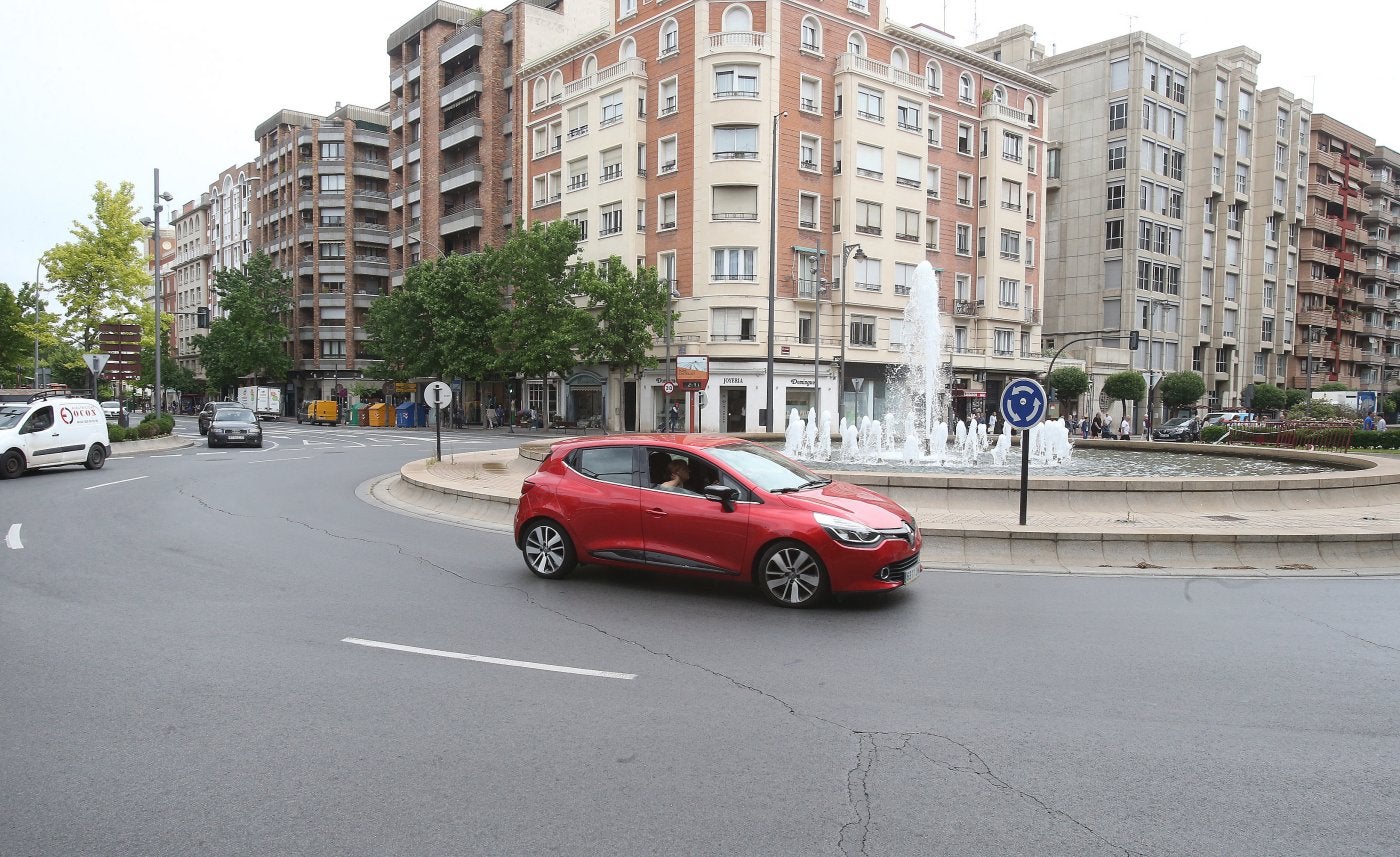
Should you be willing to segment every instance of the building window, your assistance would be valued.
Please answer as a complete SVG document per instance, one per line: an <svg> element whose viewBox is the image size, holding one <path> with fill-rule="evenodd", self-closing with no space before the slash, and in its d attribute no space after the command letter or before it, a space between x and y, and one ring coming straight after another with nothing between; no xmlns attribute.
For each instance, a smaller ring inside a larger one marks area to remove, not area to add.
<svg viewBox="0 0 1400 857"><path fill-rule="evenodd" d="M718 281L741 280L751 281L755 279L754 266L755 249L751 248L716 248L713 253L714 263L714 271L713 278Z"/></svg>
<svg viewBox="0 0 1400 857"><path fill-rule="evenodd" d="M322 192L343 192L345 188L345 176L342 174L322 174L319 178L319 187Z"/></svg>
<svg viewBox="0 0 1400 857"><path fill-rule="evenodd" d="M751 307L737 307L733 308L715 308L712 312L712 338L716 341L756 341L755 309Z"/></svg>
<svg viewBox="0 0 1400 857"><path fill-rule="evenodd" d="M927 182L926 193L928 197L935 199L941 198L941 167L934 165L927 166Z"/></svg>
<svg viewBox="0 0 1400 857"><path fill-rule="evenodd" d="M678 26L675 20L668 20L662 24L660 42L660 56L665 57L677 54L679 50L678 39Z"/></svg>
<svg viewBox="0 0 1400 857"><path fill-rule="evenodd" d="M955 228L955 254L959 256L971 257L971 226L967 224L958 223Z"/></svg>
<svg viewBox="0 0 1400 857"><path fill-rule="evenodd" d="M718 159L758 159L758 127L751 125L726 125L713 128L713 158Z"/></svg>
<svg viewBox="0 0 1400 857"><path fill-rule="evenodd" d="M1023 162L1023 139L1021 135L1008 132L1003 132L1003 146L1002 155L1003 159L1018 163Z"/></svg>
<svg viewBox="0 0 1400 857"><path fill-rule="evenodd" d="M999 287L999 306L1007 308L1019 308L1019 302L1020 280L1005 278L1000 278Z"/></svg>
<svg viewBox="0 0 1400 857"><path fill-rule="evenodd" d="M580 104L568 110L566 118L569 128L567 136L572 140L588 134L588 104Z"/></svg>
<svg viewBox="0 0 1400 857"><path fill-rule="evenodd" d="M758 98L758 67L754 65L725 65L714 68L714 98Z"/></svg>
<svg viewBox="0 0 1400 857"><path fill-rule="evenodd" d="M321 242L319 245L319 258L324 259L345 259L345 244L342 242Z"/></svg>
<svg viewBox="0 0 1400 857"><path fill-rule="evenodd" d="M958 128L958 133L957 150L959 154L968 155L972 155L972 148L973 130L970 125L959 123Z"/></svg>
<svg viewBox="0 0 1400 857"><path fill-rule="evenodd" d="M621 89L601 97L601 112L600 127L607 127L621 121L623 117L623 94Z"/></svg>
<svg viewBox="0 0 1400 857"><path fill-rule="evenodd" d="M870 257L863 260L856 259L851 262L853 269L854 287L862 290L876 292L881 291L881 260Z"/></svg>
<svg viewBox="0 0 1400 857"><path fill-rule="evenodd" d="M864 86L857 86L857 115L861 118L873 121L883 122L883 92Z"/></svg>
<svg viewBox="0 0 1400 857"><path fill-rule="evenodd" d="M882 234L882 203L861 200L857 200L856 206L854 230L858 233L877 236Z"/></svg>
<svg viewBox="0 0 1400 857"><path fill-rule="evenodd" d="M658 151L658 174L668 174L677 171L677 139L675 135L659 140Z"/></svg>
<svg viewBox="0 0 1400 857"><path fill-rule="evenodd" d="M860 33L853 30L848 37L847 52L857 56L865 56L865 41L863 37Z"/></svg>
<svg viewBox="0 0 1400 857"><path fill-rule="evenodd" d="M936 218L925 219L926 250L938 252L939 248L939 230L940 220Z"/></svg>
<svg viewBox="0 0 1400 857"><path fill-rule="evenodd" d="M1105 250L1121 250L1123 247L1124 229L1124 221L1119 219L1105 221Z"/></svg>
<svg viewBox="0 0 1400 857"><path fill-rule="evenodd" d="M902 98L897 100L897 127L903 130L915 132L921 132L921 109L919 105Z"/></svg>
<svg viewBox="0 0 1400 857"><path fill-rule="evenodd" d="M799 194L799 227L805 229L819 229L819 222L820 196L804 192Z"/></svg>
<svg viewBox="0 0 1400 857"><path fill-rule="evenodd" d="M1111 183L1107 186L1107 197L1106 206L1108 210L1120 210L1125 208L1125 184L1121 182Z"/></svg>
<svg viewBox="0 0 1400 857"><path fill-rule="evenodd" d="M752 17L747 7L742 5L733 5L725 10L722 22L723 32L750 32L752 28Z"/></svg>
<svg viewBox="0 0 1400 857"><path fill-rule="evenodd" d="M921 213L913 210L896 208L895 239L918 242L921 222L923 217Z"/></svg>
<svg viewBox="0 0 1400 857"><path fill-rule="evenodd" d="M622 207L620 202L600 207L600 220L599 237L605 237L618 234L622 231Z"/></svg>
<svg viewBox="0 0 1400 857"><path fill-rule="evenodd" d="M935 61L931 61L927 64L926 71L926 83L930 92L937 94L941 92L941 66Z"/></svg>
<svg viewBox="0 0 1400 857"><path fill-rule="evenodd" d="M813 16L807 16L802 19L801 30L801 46L803 50L817 53L821 53L821 27Z"/></svg>
<svg viewBox="0 0 1400 857"><path fill-rule="evenodd" d="M1115 141L1108 144L1107 165L1108 171L1126 169L1126 141Z"/></svg>
<svg viewBox="0 0 1400 857"><path fill-rule="evenodd" d="M750 185L717 185L712 188L712 219L719 221L757 221L758 217L757 187Z"/></svg>
<svg viewBox="0 0 1400 857"><path fill-rule="evenodd" d="M1021 261L1021 233L1013 230L1001 229L1000 234L1000 258L1010 261Z"/></svg>
<svg viewBox="0 0 1400 857"><path fill-rule="evenodd" d="M972 178L969 174L958 173L956 180L956 204L964 206L971 206L972 202Z"/></svg>
<svg viewBox="0 0 1400 857"><path fill-rule="evenodd" d="M903 153L896 153L896 181L900 186L920 188L924 165L920 157Z"/></svg>
<svg viewBox="0 0 1400 857"><path fill-rule="evenodd" d="M345 340L336 339L334 340L321 340L320 345L320 355L324 358L345 358Z"/></svg>
<svg viewBox="0 0 1400 857"><path fill-rule="evenodd" d="M971 75L967 73L962 73L959 78L958 95L959 101L966 103L973 103L973 84Z"/></svg>
<svg viewBox="0 0 1400 857"><path fill-rule="evenodd" d="M588 220L586 211L579 211L566 214L566 219L578 230L579 240L586 240L588 237Z"/></svg>
<svg viewBox="0 0 1400 857"><path fill-rule="evenodd" d="M1015 355L1014 332L1009 329L998 328L994 330L994 356L1009 357Z"/></svg>
<svg viewBox="0 0 1400 857"><path fill-rule="evenodd" d="M618 146L604 151L601 156L601 182L608 182L622 178L623 163L622 147Z"/></svg>
<svg viewBox="0 0 1400 857"><path fill-rule="evenodd" d="M800 81L800 99L799 106L802 111L817 114L821 113L821 81L817 78L803 76Z"/></svg>
<svg viewBox="0 0 1400 857"><path fill-rule="evenodd" d="M875 317L866 315L852 315L849 325L849 345L873 347L876 343L875 334Z"/></svg>
<svg viewBox="0 0 1400 857"><path fill-rule="evenodd" d="M659 88L659 98L658 115L663 117L678 112L678 79L673 77L662 81Z"/></svg>
<svg viewBox="0 0 1400 857"><path fill-rule="evenodd" d="M343 140L333 142L324 142L320 143L320 159L325 160L344 160L345 155L344 144Z"/></svg>
<svg viewBox="0 0 1400 857"><path fill-rule="evenodd" d="M857 143L857 174L868 178L883 179L883 150L879 147L863 143Z"/></svg>
<svg viewBox="0 0 1400 857"><path fill-rule="evenodd" d="M588 184L588 173L587 158L586 157L567 162L567 189L571 192L586 188Z"/></svg>
<svg viewBox="0 0 1400 857"><path fill-rule="evenodd" d="M322 227L343 227L345 224L345 209L342 207L321 207L319 222Z"/></svg>
<svg viewBox="0 0 1400 857"><path fill-rule="evenodd" d="M820 138L809 134L801 134L799 140L799 168L805 170L818 171L820 159Z"/></svg>
<svg viewBox="0 0 1400 857"><path fill-rule="evenodd" d="M658 210L658 231L676 229L677 196L674 192L659 197Z"/></svg>

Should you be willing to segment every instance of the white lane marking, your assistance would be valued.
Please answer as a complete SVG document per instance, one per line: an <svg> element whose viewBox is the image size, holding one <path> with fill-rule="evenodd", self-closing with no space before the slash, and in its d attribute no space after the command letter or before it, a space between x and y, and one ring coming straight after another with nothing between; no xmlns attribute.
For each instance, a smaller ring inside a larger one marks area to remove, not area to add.
<svg viewBox="0 0 1400 857"><path fill-rule="evenodd" d="M220 451L216 452L202 452L194 453L198 456L217 455L225 455L230 454L226 451Z"/></svg>
<svg viewBox="0 0 1400 857"><path fill-rule="evenodd" d="M594 670L460 653L354 638L344 638L342 642L363 646L456 659L524 668L606 678L629 680L636 678L636 674Z"/></svg>
<svg viewBox="0 0 1400 857"><path fill-rule="evenodd" d="M11 549L23 549L23 545L20 538L21 523L15 523L10 527L5 540L7 546Z"/></svg>
<svg viewBox="0 0 1400 857"><path fill-rule="evenodd" d="M247 462L248 463L260 463L311 459L313 456L299 456L297 457L275 458L254 459Z"/></svg>
<svg viewBox="0 0 1400 857"><path fill-rule="evenodd" d="M182 457L182 454L154 454L148 457L152 458L173 458Z"/></svg>
<svg viewBox="0 0 1400 857"><path fill-rule="evenodd" d="M149 478L148 476L139 476L135 477L86 487L82 490L93 490L93 489L135 481L142 479Z"/></svg>

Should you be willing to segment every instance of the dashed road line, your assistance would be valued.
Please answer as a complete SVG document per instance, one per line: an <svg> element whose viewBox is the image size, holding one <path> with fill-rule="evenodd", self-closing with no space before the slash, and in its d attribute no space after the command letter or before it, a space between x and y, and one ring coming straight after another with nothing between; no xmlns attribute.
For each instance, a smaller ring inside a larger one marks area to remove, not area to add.
<svg viewBox="0 0 1400 857"><path fill-rule="evenodd" d="M630 680L637 678L636 674L613 672L491 657L417 647L391 643L347 637L342 642L369 647L386 649L396 651L522 668L557 672L594 677Z"/></svg>
<svg viewBox="0 0 1400 857"><path fill-rule="evenodd" d="M20 536L21 523L14 523L8 530L5 540L6 545L11 549L23 549L23 545Z"/></svg>
<svg viewBox="0 0 1400 857"><path fill-rule="evenodd" d="M96 488L107 487L113 485L121 484L148 478L148 476L140 476L131 478L85 487L83 490L92 490Z"/></svg>

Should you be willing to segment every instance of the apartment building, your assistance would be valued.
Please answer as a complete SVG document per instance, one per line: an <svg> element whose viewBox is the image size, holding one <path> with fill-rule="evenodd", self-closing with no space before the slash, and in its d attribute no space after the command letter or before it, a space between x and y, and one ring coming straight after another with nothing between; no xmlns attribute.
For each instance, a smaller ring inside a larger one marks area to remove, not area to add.
<svg viewBox="0 0 1400 857"><path fill-rule="evenodd" d="M1048 57L1027 28L1017 28L972 47L984 53L1002 51L1061 91L1051 107L1047 267L1051 287L1047 305L1046 346L1083 359L1094 381L1086 407L1105 409L1111 404L1097 394L1107 376L1128 368L1141 371L1155 382L1168 372L1191 369L1202 373L1208 393L1201 407L1213 409L1243 404L1252 383L1279 383L1286 377L1296 299L1297 244L1306 156L1298 131L1305 136L1311 106L1281 89L1257 90L1258 53L1242 47L1198 57L1148 33L1137 32ZM1126 336L1138 329L1143 343L1137 351L1128 351ZM1142 402L1133 417L1137 427L1148 417ZM1157 402L1156 421L1168 416Z"/></svg>
<svg viewBox="0 0 1400 857"><path fill-rule="evenodd" d="M171 271L172 293L163 297L162 311L173 316L170 339L170 355L177 363L200 378L205 377L192 340L204 332L198 325L201 310L209 306L213 276L213 246L210 240L211 222L211 196L205 192L199 200L185 203L179 212L173 216L171 224L176 236L175 255ZM181 394L192 402L202 401L203 390L181 390Z"/></svg>
<svg viewBox="0 0 1400 857"><path fill-rule="evenodd" d="M253 220L254 249L267 253L277 267L293 278L292 367L289 400L344 398L374 357L364 351L364 319L370 305L389 288L390 264L389 119L387 110L339 105L328 117L283 109L266 120L254 131L259 147Z"/></svg>
<svg viewBox="0 0 1400 857"><path fill-rule="evenodd" d="M566 0L552 6L518 5L520 209L527 222L565 218L579 226L581 259L654 265L670 287L678 322L655 356L706 356L712 381L695 415L702 430L751 431L765 427L771 397L773 428L781 430L791 409L842 413L884 416L887 372L906 345L901 318L917 264L927 258L940 272L956 412L978 415L1009 378L1044 369L1040 346L1043 120L1052 88L1039 78L952 44L938 31L888 22L879 3L856 0L825 9L797 3L641 4L627 0ZM592 366L586 384L607 380L608 424L627 429L659 427L670 404L692 404L663 390L672 368L665 364L635 379ZM563 379L532 384L524 403L554 412L573 395Z"/></svg>
<svg viewBox="0 0 1400 857"><path fill-rule="evenodd" d="M241 270L253 253L254 235L254 190L259 181L254 164L250 162L229 167L222 171L209 188L209 230L211 249L211 266L214 273L224 270ZM212 318L222 318L223 314L216 294L212 292L207 296Z"/></svg>
<svg viewBox="0 0 1400 857"><path fill-rule="evenodd" d="M1400 367L1400 250L1396 241L1400 201L1396 177L1400 164L1394 151L1376 144L1375 139L1327 115L1316 115L1310 135L1312 165L1306 190L1307 208L1302 237L1302 307L1298 335L1303 343L1292 379L1293 386L1310 387L1325 381L1339 381L1354 389L1385 391L1393 379L1394 367Z"/></svg>

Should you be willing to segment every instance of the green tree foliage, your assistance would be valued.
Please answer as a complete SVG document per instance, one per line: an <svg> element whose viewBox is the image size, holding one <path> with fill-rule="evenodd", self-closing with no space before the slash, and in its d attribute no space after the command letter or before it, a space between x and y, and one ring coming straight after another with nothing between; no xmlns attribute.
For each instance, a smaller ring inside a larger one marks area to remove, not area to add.
<svg viewBox="0 0 1400 857"><path fill-rule="evenodd" d="M1286 409L1292 409L1303 401L1309 398L1306 390L1294 388L1290 388L1286 390Z"/></svg>
<svg viewBox="0 0 1400 857"><path fill-rule="evenodd" d="M1349 391L1351 388L1343 382L1329 381L1318 386L1317 390L1323 392L1342 392Z"/></svg>
<svg viewBox="0 0 1400 857"><path fill-rule="evenodd" d="M1104 381L1102 392L1107 398L1121 400L1123 408L1123 414L1127 414L1127 401L1137 401L1143 399L1146 394L1146 382L1141 373L1136 371L1128 370L1111 375Z"/></svg>
<svg viewBox="0 0 1400 857"><path fill-rule="evenodd" d="M1047 376L1046 384L1053 393L1054 398L1062 403L1075 401L1089 390L1091 381L1087 373L1077 367L1070 366L1056 369Z"/></svg>
<svg viewBox="0 0 1400 857"><path fill-rule="evenodd" d="M1205 385L1201 376L1195 372L1181 371L1166 374L1156 385L1156 391L1161 397L1170 412L1195 404L1205 395Z"/></svg>
<svg viewBox="0 0 1400 857"><path fill-rule="evenodd" d="M657 361L647 353L659 332L664 331L669 309L669 286L658 281L655 268L644 268L635 273L618 256L612 256L602 265L585 264L579 271L579 284L586 301L586 307L595 319L596 327L580 350L581 359L587 362L604 363L623 371L630 369L636 372L656 365Z"/></svg>
<svg viewBox="0 0 1400 857"><path fill-rule="evenodd" d="M64 310L64 318L59 328L59 337L76 347L78 356L96 351L99 324L114 318L137 315L151 281L139 244L148 232L136 221L137 210L134 204L134 186L124 181L115 192L102 182L98 182L93 196L94 210L87 225L75 221L71 233L76 240L53 247L43 256L43 264Z"/></svg>
<svg viewBox="0 0 1400 857"><path fill-rule="evenodd" d="M1287 394L1281 387L1267 384L1255 384L1251 407L1254 412L1276 414L1284 410L1287 404Z"/></svg>
<svg viewBox="0 0 1400 857"><path fill-rule="evenodd" d="M252 257L242 270L223 269L216 276L214 287L226 316L212 322L209 334L193 340L210 382L221 388L235 387L240 379L251 376L255 381L284 380L292 365L285 346L289 336L285 321L292 309L291 281L285 274L275 268L267 255L260 252Z"/></svg>
<svg viewBox="0 0 1400 857"><path fill-rule="evenodd" d="M496 342L502 369L509 374L519 373L527 378L545 378L552 372L565 377L577 362L581 346L588 342L596 326L590 314L575 303L574 296L579 293L577 270L570 266L569 259L577 250L578 232L570 222L535 223L529 229L517 230L500 248L488 254L487 263L494 279L509 285L507 316L496 332Z"/></svg>
<svg viewBox="0 0 1400 857"><path fill-rule="evenodd" d="M1344 405L1339 405L1320 399L1307 399L1288 409L1286 416L1288 420L1324 420L1328 421L1343 420L1356 420L1361 418L1355 408Z"/></svg>
<svg viewBox="0 0 1400 857"><path fill-rule="evenodd" d="M0 386L25 386L24 379L33 373L32 353L33 338L21 332L24 310L7 284L0 283ZM32 307L29 314L33 315Z"/></svg>
<svg viewBox="0 0 1400 857"><path fill-rule="evenodd" d="M176 390L186 392L202 390L203 384L196 379L192 372L177 362L168 347L163 347L161 354L161 380L163 391ZM155 366L154 343L153 339L149 344L143 342L140 354L141 372L131 385L155 389Z"/></svg>
<svg viewBox="0 0 1400 857"><path fill-rule="evenodd" d="M379 356L381 361L371 372L380 377L402 380L412 377L436 376L443 371L444 353L435 332L434 321L427 308L427 294L438 286L443 274L445 259L415 265L406 271L404 283L392 292L377 299L370 308L366 320L366 350Z"/></svg>

